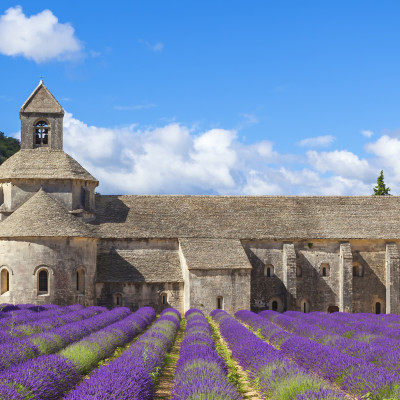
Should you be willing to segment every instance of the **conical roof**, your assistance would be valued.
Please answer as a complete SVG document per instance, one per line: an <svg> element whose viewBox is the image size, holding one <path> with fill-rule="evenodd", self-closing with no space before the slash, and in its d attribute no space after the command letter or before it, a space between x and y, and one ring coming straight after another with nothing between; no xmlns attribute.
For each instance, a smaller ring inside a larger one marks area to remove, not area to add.
<svg viewBox="0 0 400 400"><path fill-rule="evenodd" d="M64 114L64 110L55 98L47 88L41 79L39 84L20 109L20 113L24 112L39 113L57 113Z"/></svg>
<svg viewBox="0 0 400 400"><path fill-rule="evenodd" d="M2 222L0 222L0 238L17 237L96 237L90 226L86 224L74 216L70 214L64 206L44 190L40 190Z"/></svg>
<svg viewBox="0 0 400 400"><path fill-rule="evenodd" d="M99 182L74 159L62 150L53 150L46 148L37 148L35 149L22 149L6 160L0 167L0 180L19 179L72 179Z"/></svg>

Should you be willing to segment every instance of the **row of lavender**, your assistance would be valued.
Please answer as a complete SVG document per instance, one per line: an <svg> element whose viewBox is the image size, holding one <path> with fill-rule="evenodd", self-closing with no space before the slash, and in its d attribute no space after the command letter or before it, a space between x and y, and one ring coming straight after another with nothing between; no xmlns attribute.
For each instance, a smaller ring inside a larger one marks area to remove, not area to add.
<svg viewBox="0 0 400 400"><path fill-rule="evenodd" d="M132 314L127 308L119 308L100 314L93 318L101 318L106 322L104 327L68 346L57 354L39 356L27 361L18 364L11 368L6 369L0 373L0 399L15 400L54 400L58 399L71 389L82 379L83 375L89 372L103 359L110 356L117 347L123 346L146 328L155 319L155 311L151 308L143 308ZM79 328L70 334L79 333Z"/></svg>
<svg viewBox="0 0 400 400"><path fill-rule="evenodd" d="M371 399L400 398L400 378L397 371L393 373L368 361L364 358L352 356L328 345L331 342L327 338L323 344L309 337L321 339L320 332L316 332L312 325L306 324L302 325L301 321L279 313L265 312L257 315L249 311L240 311L235 314L237 318L255 330L265 339L276 348L278 348L282 356L294 360L297 365L311 373L316 374L328 381L339 386L344 390L356 396L370 396Z"/></svg>
<svg viewBox="0 0 400 400"><path fill-rule="evenodd" d="M185 315L187 322L184 338L181 344L179 355L174 378L174 386L171 398L173 400L200 399L237 400L243 399L238 393L234 385L228 382L227 375L228 371L226 365L217 352L212 337L212 331L204 315L200 310L194 309L190 309Z"/></svg>
<svg viewBox="0 0 400 400"><path fill-rule="evenodd" d="M153 399L155 386L153 386L166 354L172 345L180 326L180 314L174 309L165 309L161 314L159 319L124 352L112 362L98 369L66 396L64 400L87 400L91 399L102 400L116 399L123 400L149 400Z"/></svg>
<svg viewBox="0 0 400 400"><path fill-rule="evenodd" d="M307 369L294 363L282 353L266 342L258 337L234 318L224 311L216 310L210 314L219 324L221 334L227 343L234 358L247 373L251 382L265 399L294 399L298 400L315 399L342 400L347 397L338 390L334 390L329 383L311 373L307 372Z"/></svg>
<svg viewBox="0 0 400 400"><path fill-rule="evenodd" d="M368 362L386 369L397 375L400 373L400 341L394 338L386 337L386 328L385 323L381 320L381 332L385 333L380 335L370 333L371 329L368 323L368 316L364 317L363 327L365 326L364 332L358 321L356 315L354 324L357 328L351 327L346 324L331 319L327 319L324 315L318 314L311 316L305 316L302 313L288 312L283 315L268 311L260 314L280 327L297 335L307 337L312 340L340 351L344 353L364 360ZM400 326L395 333L400 334ZM376 325L372 317L372 326ZM342 319L341 314L338 313L339 318ZM392 330L396 328L389 328Z"/></svg>

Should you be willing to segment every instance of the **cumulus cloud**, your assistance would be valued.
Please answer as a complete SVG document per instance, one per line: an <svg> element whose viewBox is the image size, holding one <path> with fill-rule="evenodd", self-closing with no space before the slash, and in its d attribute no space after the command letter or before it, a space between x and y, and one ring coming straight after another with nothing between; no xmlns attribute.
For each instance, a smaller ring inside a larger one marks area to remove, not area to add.
<svg viewBox="0 0 400 400"><path fill-rule="evenodd" d="M326 147L330 145L334 142L336 138L334 136L328 135L324 135L326 136L320 136L311 138L307 138L300 141L299 145L303 147L313 147L311 148L320 147Z"/></svg>
<svg viewBox="0 0 400 400"><path fill-rule="evenodd" d="M163 126L143 128L135 124L124 127L104 127L90 126L66 113L64 120L64 148L100 181L99 191L104 194L212 194L235 195L370 195L381 168L385 170L385 180L395 194L400 190L400 163L398 156L400 152L400 139L384 136L365 148L373 157L363 159L348 150L323 151L309 150L303 155L282 154L275 150L272 142L264 141L248 144L241 143L235 130L213 129L200 131L175 122L167 123Z"/></svg>
<svg viewBox="0 0 400 400"><path fill-rule="evenodd" d="M21 6L8 8L4 14L0 16L0 53L10 56L22 56L28 59L32 59L37 63L45 62L54 59L69 59L77 56L82 49L82 44L75 36L73 27L68 23L60 23L55 15L49 10L45 10L35 15L28 17L24 14Z"/></svg>
<svg viewBox="0 0 400 400"><path fill-rule="evenodd" d="M330 171L342 177L352 179L358 179L364 181L368 181L374 176L375 172L366 159L361 159L356 155L350 151L342 150L341 151L337 150L330 152L323 152L319 153L313 150L307 152L308 163L318 171L324 173Z"/></svg>

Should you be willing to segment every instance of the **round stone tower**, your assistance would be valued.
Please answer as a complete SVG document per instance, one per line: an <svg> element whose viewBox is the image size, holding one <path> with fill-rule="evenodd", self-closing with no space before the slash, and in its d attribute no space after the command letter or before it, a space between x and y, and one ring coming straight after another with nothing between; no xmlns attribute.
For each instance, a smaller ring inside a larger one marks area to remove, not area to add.
<svg viewBox="0 0 400 400"><path fill-rule="evenodd" d="M94 303L94 283L96 267L97 240L89 222L95 217L94 194L98 181L75 160L63 151L63 109L41 80L39 84L20 110L21 126L21 150L5 161L0 168L0 303L28 303L39 304L46 303L69 304L78 302L87 305Z"/></svg>

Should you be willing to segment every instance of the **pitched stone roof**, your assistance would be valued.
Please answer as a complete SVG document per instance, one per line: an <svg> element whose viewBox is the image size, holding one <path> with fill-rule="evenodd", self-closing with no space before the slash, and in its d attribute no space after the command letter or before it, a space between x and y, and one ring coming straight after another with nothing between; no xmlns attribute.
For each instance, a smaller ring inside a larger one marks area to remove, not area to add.
<svg viewBox="0 0 400 400"><path fill-rule="evenodd" d="M327 197L265 196L254 197L238 196L96 196L97 230L100 237L110 238L200 238L251 239L277 239L284 240L307 239L400 239L400 196Z"/></svg>
<svg viewBox="0 0 400 400"><path fill-rule="evenodd" d="M189 270L198 269L209 269L207 270L216 269L251 269L252 267L240 241L235 239L212 239L194 238L192 239L180 239L179 242Z"/></svg>
<svg viewBox="0 0 400 400"><path fill-rule="evenodd" d="M145 282L149 283L166 282L183 282L178 250L150 249L136 249L134 250L113 250L109 253L99 253L97 257L97 282Z"/></svg>
<svg viewBox="0 0 400 400"><path fill-rule="evenodd" d="M0 180L8 181L12 179L72 179L98 182L95 178L74 159L62 150L53 150L46 148L41 147L34 149L26 149L20 150L0 165Z"/></svg>
<svg viewBox="0 0 400 400"><path fill-rule="evenodd" d="M0 222L0 238L19 237L95 237L91 227L69 213L65 207L50 195L41 189L2 222Z"/></svg>
<svg viewBox="0 0 400 400"><path fill-rule="evenodd" d="M20 112L43 113L55 113L64 114L64 110L55 98L47 88L41 79L39 84L23 105L20 110Z"/></svg>

